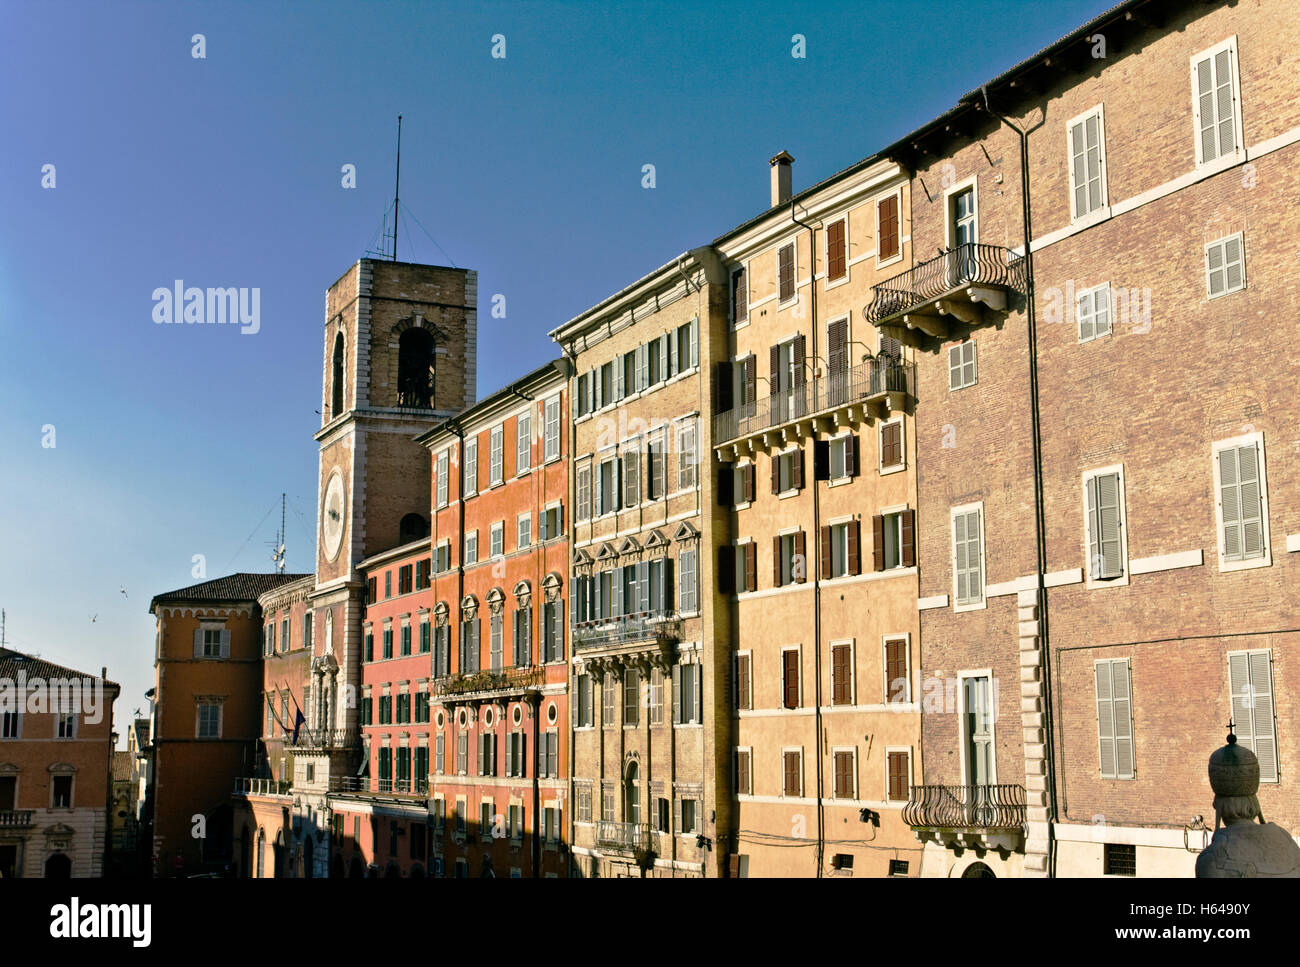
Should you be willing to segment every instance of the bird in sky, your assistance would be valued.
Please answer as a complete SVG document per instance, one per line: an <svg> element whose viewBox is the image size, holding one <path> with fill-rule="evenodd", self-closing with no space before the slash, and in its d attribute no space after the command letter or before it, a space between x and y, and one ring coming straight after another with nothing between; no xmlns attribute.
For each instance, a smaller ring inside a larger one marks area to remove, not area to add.
<svg viewBox="0 0 1300 967"><path fill-rule="evenodd" d="M95 623L97 619L97 613L94 615L90 616L91 623Z"/></svg>
<svg viewBox="0 0 1300 967"><path fill-rule="evenodd" d="M121 586L120 591L123 596L125 596L130 597L128 596L127 591L124 586Z"/></svg>

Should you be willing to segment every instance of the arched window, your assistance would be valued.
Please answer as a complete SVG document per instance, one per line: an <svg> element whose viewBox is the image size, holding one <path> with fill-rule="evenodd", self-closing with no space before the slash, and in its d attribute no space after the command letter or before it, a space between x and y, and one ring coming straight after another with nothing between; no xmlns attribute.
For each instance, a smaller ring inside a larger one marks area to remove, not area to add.
<svg viewBox="0 0 1300 967"><path fill-rule="evenodd" d="M434 341L430 332L421 328L411 328L402 333L399 340L398 365L398 405L402 407L429 408L432 404L434 378Z"/></svg>
<svg viewBox="0 0 1300 967"><path fill-rule="evenodd" d="M628 765L626 774L624 794L625 814L625 822L635 825L640 824L640 791L638 783L638 765L633 762Z"/></svg>
<svg viewBox="0 0 1300 967"><path fill-rule="evenodd" d="M257 849L256 878L260 879L265 877L265 852L266 846L264 830L259 829L257 840Z"/></svg>
<svg viewBox="0 0 1300 967"><path fill-rule="evenodd" d="M336 417L342 413L344 408L344 338L341 331L336 336L333 352L331 374L331 389L332 397L330 413L331 418Z"/></svg>
<svg viewBox="0 0 1300 967"><path fill-rule="evenodd" d="M401 519L399 527L399 544L404 544L428 537L430 532L429 524L421 514L412 512L406 515Z"/></svg>

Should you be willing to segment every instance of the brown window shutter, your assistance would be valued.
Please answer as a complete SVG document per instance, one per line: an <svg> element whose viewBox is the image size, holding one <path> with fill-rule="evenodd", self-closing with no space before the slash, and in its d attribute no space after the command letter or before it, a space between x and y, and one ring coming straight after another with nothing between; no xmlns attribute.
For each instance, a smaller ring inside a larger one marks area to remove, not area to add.
<svg viewBox="0 0 1300 967"><path fill-rule="evenodd" d="M879 249L878 256L881 260L897 256L899 249L899 223L898 200L897 196L892 196L879 203L878 208L879 232Z"/></svg>
<svg viewBox="0 0 1300 967"><path fill-rule="evenodd" d="M807 563L805 531L800 530L794 536L794 545L795 565L792 569L794 573L794 580L798 583L805 583L807 579L808 561Z"/></svg>
<svg viewBox="0 0 1300 967"><path fill-rule="evenodd" d="M728 859L728 878L740 878L740 854L729 854Z"/></svg>
<svg viewBox="0 0 1300 967"><path fill-rule="evenodd" d="M734 283L733 294L734 318L737 324L747 321L747 279L745 270L741 268L733 276Z"/></svg>
<svg viewBox="0 0 1300 967"><path fill-rule="evenodd" d="M737 686L738 690L738 708L743 709L750 709L750 659L748 655L738 656Z"/></svg>
<svg viewBox="0 0 1300 967"><path fill-rule="evenodd" d="M831 577L832 556L831 541L831 526L821 526L819 530L819 578L824 579Z"/></svg>
<svg viewBox="0 0 1300 967"><path fill-rule="evenodd" d="M784 770L783 787L783 794L791 796L798 796L801 792L800 786L799 765L800 758L798 753L790 752L784 752L783 757Z"/></svg>
<svg viewBox="0 0 1300 967"><path fill-rule="evenodd" d="M908 800L907 775L907 752L890 752L888 758L889 784L889 800L894 801L904 801Z"/></svg>
<svg viewBox="0 0 1300 967"><path fill-rule="evenodd" d="M906 642L905 638L886 641L886 671L885 692L887 701L892 701L896 698L901 699L908 694L906 688L900 688L896 684L901 679L907 679Z"/></svg>
<svg viewBox="0 0 1300 967"><path fill-rule="evenodd" d="M852 434L850 438L849 447L849 476L856 476L861 472L860 453L860 438L858 434Z"/></svg>
<svg viewBox="0 0 1300 967"><path fill-rule="evenodd" d="M715 582L720 592L725 593L731 593L735 591L735 550L730 544L718 547L718 571Z"/></svg>
<svg viewBox="0 0 1300 967"><path fill-rule="evenodd" d="M832 703L836 705L844 705L849 703L849 689L848 685L849 665L848 659L849 647L845 645L839 645L832 648Z"/></svg>
<svg viewBox="0 0 1300 967"><path fill-rule="evenodd" d="M827 229L827 246L828 250L827 269L828 278L833 280L841 278L845 273L846 256L845 249L845 224L842 219L829 225Z"/></svg>
<svg viewBox="0 0 1300 967"><path fill-rule="evenodd" d="M914 510L906 510L901 515L901 566L910 567L915 565Z"/></svg>
<svg viewBox="0 0 1300 967"><path fill-rule="evenodd" d="M792 484L795 490L802 489L804 485L804 456L802 448L797 448L792 452L791 467Z"/></svg>
<svg viewBox="0 0 1300 967"><path fill-rule="evenodd" d="M773 587L778 587L782 585L781 548L781 536L773 536Z"/></svg>
<svg viewBox="0 0 1300 967"><path fill-rule="evenodd" d="M770 458L771 474L771 491L774 495L780 493L780 458L779 454L773 453Z"/></svg>
<svg viewBox="0 0 1300 967"><path fill-rule="evenodd" d="M805 339L805 335L801 334L795 337L793 344L793 362L794 366L793 383L796 390L804 385Z"/></svg>
<svg viewBox="0 0 1300 967"><path fill-rule="evenodd" d="M847 320L840 320L829 324L828 329L828 346L827 355L828 367L831 373L840 373L848 369Z"/></svg>
<svg viewBox="0 0 1300 967"><path fill-rule="evenodd" d="M892 425L891 446L892 465L896 466L903 464L902 441L902 423L896 423Z"/></svg>
<svg viewBox="0 0 1300 967"><path fill-rule="evenodd" d="M772 345L769 350L769 393L772 395L777 395L780 385L780 378L779 345Z"/></svg>
<svg viewBox="0 0 1300 967"><path fill-rule="evenodd" d="M873 570L878 571L884 570L884 519L882 515L877 515L872 518L873 528Z"/></svg>
<svg viewBox="0 0 1300 967"><path fill-rule="evenodd" d="M783 652L783 704L785 708L797 708L799 701L799 652L794 650Z"/></svg>
<svg viewBox="0 0 1300 967"><path fill-rule="evenodd" d="M745 478L744 482L745 490L745 500L752 503L755 499L756 489L756 473L754 464L750 463L745 467Z"/></svg>
<svg viewBox="0 0 1300 967"><path fill-rule="evenodd" d="M794 296L796 281L794 277L794 244L781 247L778 254L779 301L786 302Z"/></svg>
<svg viewBox="0 0 1300 967"><path fill-rule="evenodd" d="M756 398L756 359L752 354L744 360L744 372L746 387L746 401L752 403Z"/></svg>
<svg viewBox="0 0 1300 967"><path fill-rule="evenodd" d="M860 574L860 552L859 548L860 536L860 521L854 520L847 525L847 574Z"/></svg>
<svg viewBox="0 0 1300 967"><path fill-rule="evenodd" d="M746 590L757 590L757 556L756 551L757 545L751 542L749 546L749 551L746 555Z"/></svg>

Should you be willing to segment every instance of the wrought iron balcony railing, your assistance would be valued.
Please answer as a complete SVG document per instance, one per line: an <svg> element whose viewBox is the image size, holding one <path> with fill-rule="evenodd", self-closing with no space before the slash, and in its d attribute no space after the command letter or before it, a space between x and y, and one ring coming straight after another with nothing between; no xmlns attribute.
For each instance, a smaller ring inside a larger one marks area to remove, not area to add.
<svg viewBox="0 0 1300 967"><path fill-rule="evenodd" d="M368 794L390 796L402 796L423 797L427 796L429 789L428 778L422 777L387 779L372 779L368 777L344 776L330 777L329 792L334 793Z"/></svg>
<svg viewBox="0 0 1300 967"><path fill-rule="evenodd" d="M0 828L15 828L24 827L32 825L33 810L7 810L5 811L0 811Z"/></svg>
<svg viewBox="0 0 1300 967"><path fill-rule="evenodd" d="M674 611L650 611L578 623L573 629L574 648L578 651L612 647L640 642L663 644L675 642L681 639L681 620Z"/></svg>
<svg viewBox="0 0 1300 967"><path fill-rule="evenodd" d="M482 693L514 692L536 687L544 684L544 670L539 666L505 667L501 669L459 673L436 679L432 687L433 695L440 697L449 697Z"/></svg>
<svg viewBox="0 0 1300 967"><path fill-rule="evenodd" d="M723 443L846 405L896 394L915 397L915 365L887 355L874 358L842 371L807 381L791 390L761 397L720 414L714 419L715 443Z"/></svg>
<svg viewBox="0 0 1300 967"><path fill-rule="evenodd" d="M354 748L358 743L358 737L355 732L345 729L308 729L304 728L299 731L297 743L293 743L291 732L286 744L291 748L313 750L346 749Z"/></svg>
<svg viewBox="0 0 1300 967"><path fill-rule="evenodd" d="M1023 259L1013 258L1007 249L972 242L959 245L873 287L873 300L863 309L868 322L879 324L967 286L981 286L1022 289Z"/></svg>
<svg viewBox="0 0 1300 967"><path fill-rule="evenodd" d="M903 821L914 828L973 829L1010 829L1022 827L1026 821L1025 790L1018 784L952 786L938 785L912 786L909 800L902 812Z"/></svg>
<svg viewBox="0 0 1300 967"><path fill-rule="evenodd" d="M635 853L648 853L653 851L653 840L651 826L647 824L607 821L598 821L596 829L596 846L606 849Z"/></svg>
<svg viewBox="0 0 1300 967"><path fill-rule="evenodd" d="M286 796L290 793L291 783L287 780L280 780L260 778L236 778L234 791L235 795Z"/></svg>

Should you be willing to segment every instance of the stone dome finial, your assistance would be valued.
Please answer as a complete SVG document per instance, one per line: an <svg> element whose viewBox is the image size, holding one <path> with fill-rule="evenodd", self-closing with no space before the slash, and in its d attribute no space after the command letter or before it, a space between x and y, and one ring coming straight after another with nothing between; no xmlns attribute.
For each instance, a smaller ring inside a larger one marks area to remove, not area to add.
<svg viewBox="0 0 1300 967"><path fill-rule="evenodd" d="M1227 744L1214 752L1210 758L1208 768L1210 783L1216 795L1225 797L1254 796L1258 791L1260 780L1260 769L1258 759L1252 751L1237 744L1237 736L1230 731L1227 737Z"/></svg>

